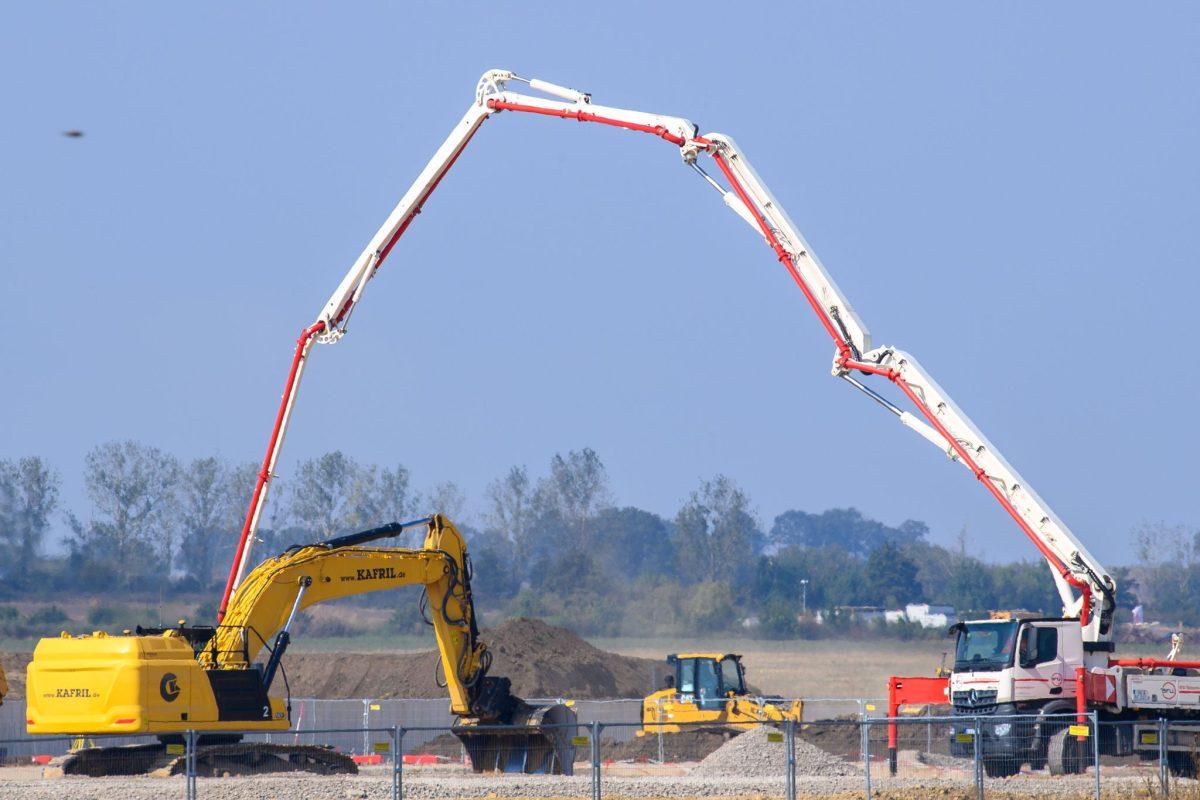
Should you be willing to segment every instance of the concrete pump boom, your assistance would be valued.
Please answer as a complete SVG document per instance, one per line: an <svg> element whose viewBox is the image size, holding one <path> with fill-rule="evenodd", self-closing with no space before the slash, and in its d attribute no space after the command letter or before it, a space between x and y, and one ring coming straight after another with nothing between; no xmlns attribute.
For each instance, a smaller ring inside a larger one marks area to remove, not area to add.
<svg viewBox="0 0 1200 800"><path fill-rule="evenodd" d="M491 70L480 78L474 101L344 277L314 323L302 331L221 605L222 618L231 594L249 567L254 536L295 400L305 361L313 342L330 343L340 340L365 287L483 122L501 110L596 123L655 135L677 146L684 162L720 193L725 204L762 236L797 284L836 348L832 371L897 416L898 420L970 470L1010 515L1049 563L1067 616L1079 616L1085 642L1110 641L1116 582L911 355L892 347L874 347L865 326L732 138L719 134L698 135L697 127L686 119L592 104L590 95L536 79L527 80L507 71ZM856 375L881 376L895 384L919 412L919 416L902 409L862 383ZM699 166L700 155L709 155L728 184L728 189ZM520 82L555 99L508 92L509 82Z"/></svg>

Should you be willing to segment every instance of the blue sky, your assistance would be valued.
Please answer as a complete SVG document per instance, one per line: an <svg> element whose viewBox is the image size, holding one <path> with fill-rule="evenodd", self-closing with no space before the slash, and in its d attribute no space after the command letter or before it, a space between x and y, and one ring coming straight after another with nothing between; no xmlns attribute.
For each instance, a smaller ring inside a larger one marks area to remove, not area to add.
<svg viewBox="0 0 1200 800"><path fill-rule="evenodd" d="M911 350L1104 562L1128 562L1130 527L1151 520L1196 525L1193 410L1200 383L1192 360L1200 131L1200 12L1194 4L736 3L469 4L465 3L231 4L222 8L42 2L7 7L0 25L5 114L0 134L0 275L6 313L0 458L39 453L61 469L67 504L83 512L82 455L99 441L132 437L183 455L260 460L293 341L467 105L480 72L497 66L587 90L600 103L677 114L736 137L880 341ZM419 486L454 479L478 502L486 483L516 462L539 471L553 452L592 445L605 459L618 500L670 514L701 478L725 471L747 488L765 522L784 509L854 505L888 522L923 518L946 543L963 527L989 558L1033 557L1033 549L966 473L828 374L831 346L773 256L660 141L591 126L504 114L488 123L373 283L346 340L315 352L281 467L337 447L365 461L409 466Z"/></svg>

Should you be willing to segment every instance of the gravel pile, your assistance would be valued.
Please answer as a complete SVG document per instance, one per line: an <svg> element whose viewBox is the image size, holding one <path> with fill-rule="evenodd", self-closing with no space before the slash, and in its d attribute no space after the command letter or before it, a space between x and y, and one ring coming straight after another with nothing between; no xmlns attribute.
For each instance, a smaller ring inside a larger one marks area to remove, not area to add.
<svg viewBox="0 0 1200 800"><path fill-rule="evenodd" d="M779 732L774 729L762 726L738 735L704 758L691 774L699 776L730 776L760 778L782 777L786 771L786 744L782 741L770 742L770 734ZM859 775L857 768L804 741L796 740L796 776L838 777Z"/></svg>

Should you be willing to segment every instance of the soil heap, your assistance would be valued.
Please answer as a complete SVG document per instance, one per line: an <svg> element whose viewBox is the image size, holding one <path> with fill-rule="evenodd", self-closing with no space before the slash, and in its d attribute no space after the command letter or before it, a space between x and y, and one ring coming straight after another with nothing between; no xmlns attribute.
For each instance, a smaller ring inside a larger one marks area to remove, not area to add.
<svg viewBox="0 0 1200 800"><path fill-rule="evenodd" d="M653 690L668 669L665 662L619 655L598 649L568 630L531 618L514 618L480 634L494 657L490 675L511 678L513 693L524 698L606 699L640 697ZM321 653L289 653L284 662L293 697L342 698L446 698L446 690L438 686L435 672L439 659L436 650L413 653L335 654Z"/></svg>

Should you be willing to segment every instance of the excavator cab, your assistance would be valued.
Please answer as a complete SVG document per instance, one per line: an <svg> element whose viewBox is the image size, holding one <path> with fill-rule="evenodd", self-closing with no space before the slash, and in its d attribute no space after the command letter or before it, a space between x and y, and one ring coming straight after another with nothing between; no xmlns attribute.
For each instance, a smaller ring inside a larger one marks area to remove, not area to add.
<svg viewBox="0 0 1200 800"><path fill-rule="evenodd" d="M725 698L745 695L744 673L739 654L671 654L666 660L675 667L675 685L681 698L692 701L702 710L718 710L724 706Z"/></svg>

